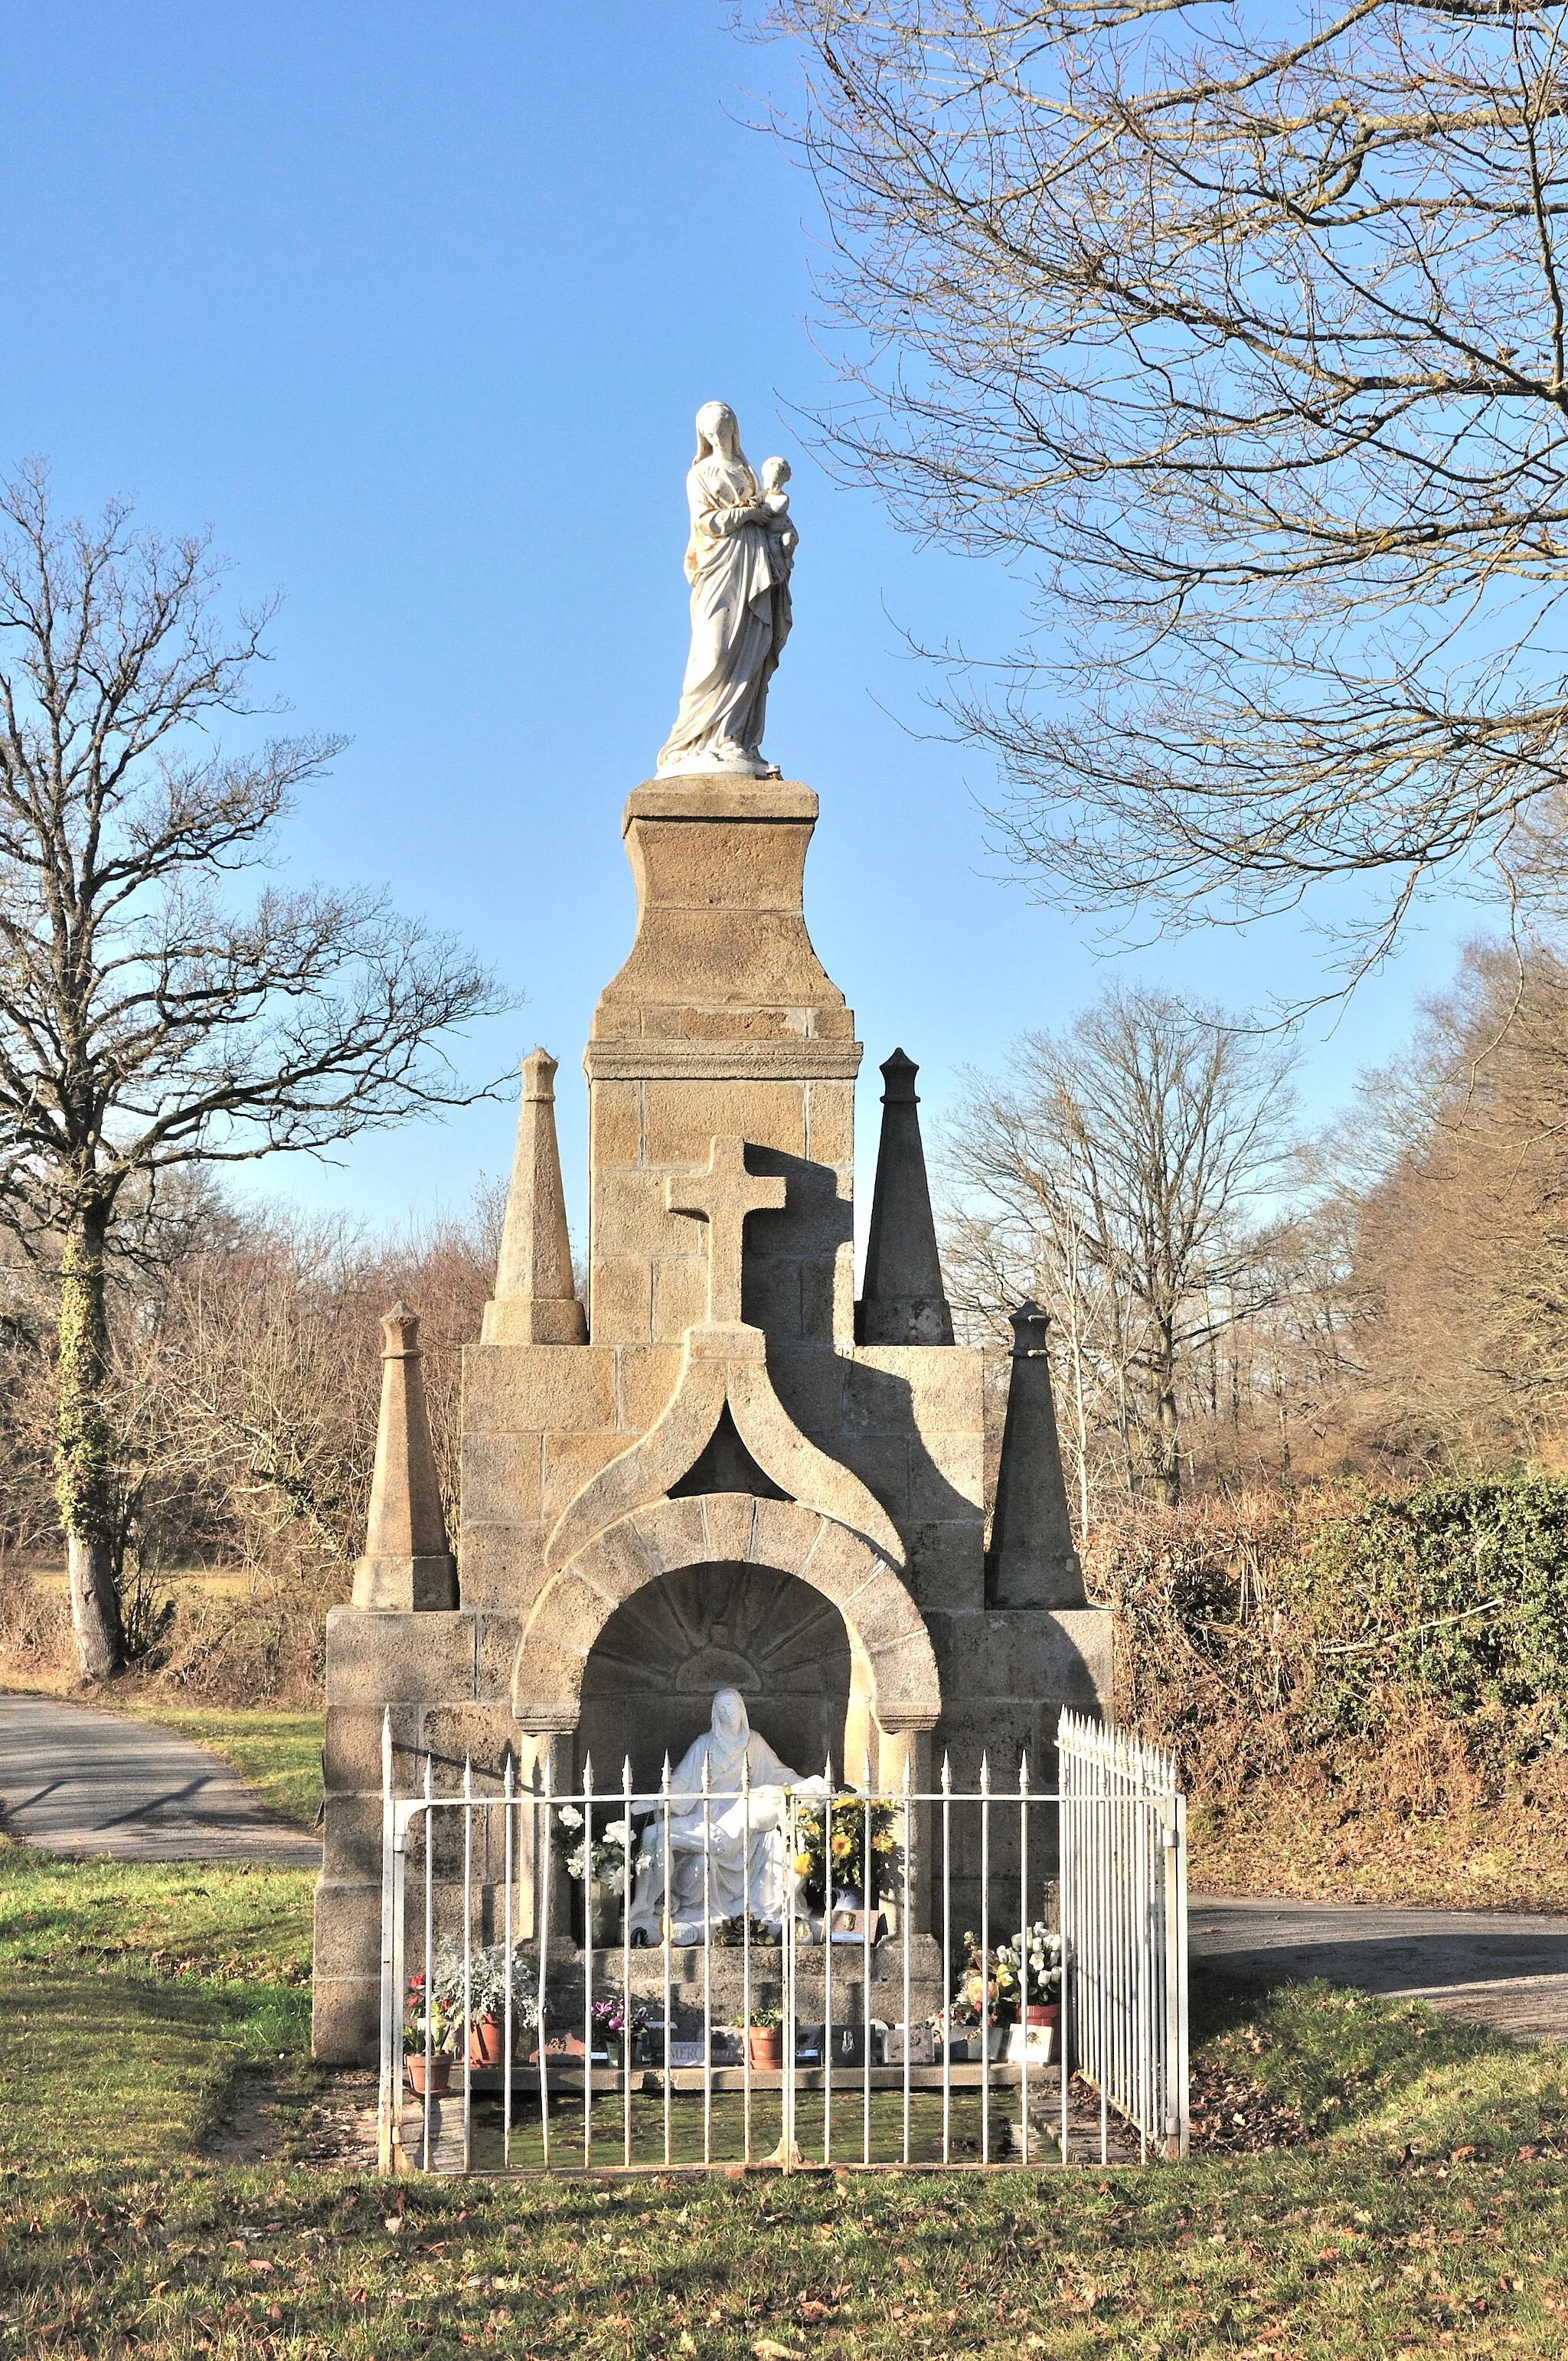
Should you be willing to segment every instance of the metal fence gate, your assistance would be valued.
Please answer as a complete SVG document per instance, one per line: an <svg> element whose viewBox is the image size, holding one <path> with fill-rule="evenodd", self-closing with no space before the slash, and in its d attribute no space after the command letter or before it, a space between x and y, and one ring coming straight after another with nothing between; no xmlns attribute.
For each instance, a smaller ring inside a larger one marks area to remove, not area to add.
<svg viewBox="0 0 1568 2361"><path fill-rule="evenodd" d="M1110 2109L1138 2131L1142 2157L1188 2153L1188 1950L1185 1799L1179 1788L1174 1758L1103 1724L1064 1711L1058 1725L1060 1915L1064 1951L1071 1958L1069 2042L1079 2073L1100 2092L1102 2155L1107 2147Z"/></svg>
<svg viewBox="0 0 1568 2361"><path fill-rule="evenodd" d="M973 1787L958 1788L945 1762L936 1787L835 1784L831 1771L796 1789L672 1794L668 1763L658 1789L596 1785L590 1763L576 1792L517 1788L512 1763L483 1791L466 1764L446 1793L428 1755L420 1794L396 1793L389 1713L384 1720L379 2116L380 2169L468 2172L884 2164L993 2168L1112 2159L1187 2152L1186 1818L1171 1758L1077 1715L1060 1718L1058 1788L1033 1788L1026 1759L1006 1786L993 1785L983 1758ZM774 1905L715 1916L738 1858L747 1898L759 1867Z"/></svg>

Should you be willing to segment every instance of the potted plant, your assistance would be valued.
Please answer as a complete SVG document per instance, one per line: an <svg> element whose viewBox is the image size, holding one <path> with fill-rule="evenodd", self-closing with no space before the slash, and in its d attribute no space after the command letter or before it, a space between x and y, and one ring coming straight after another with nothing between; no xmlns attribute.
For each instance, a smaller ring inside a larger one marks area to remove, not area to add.
<svg viewBox="0 0 1568 2361"><path fill-rule="evenodd" d="M762 2006L752 2010L748 2022L747 2034L748 2060L752 2070L777 2070L783 2066L783 2013L776 2007Z"/></svg>
<svg viewBox="0 0 1568 2361"><path fill-rule="evenodd" d="M499 2067L504 2055L507 1993L509 1975L505 1945L494 1945L474 1951L469 1957L466 1982L469 2066L477 2069ZM433 1993L451 2027L451 2048L459 2047L465 2011L465 1972L462 1953L447 1950L438 1958ZM510 1960L511 2012L514 2037L537 2026L538 2009L535 1975L532 1967L514 1952Z"/></svg>
<svg viewBox="0 0 1568 2361"><path fill-rule="evenodd" d="M448 2011L438 1994L432 1993L426 2005L426 1980L422 1973L409 1979L409 2003L403 2023L403 2047L411 2085L416 2096L441 2096L449 2090L452 2065L451 2044L454 2029Z"/></svg>

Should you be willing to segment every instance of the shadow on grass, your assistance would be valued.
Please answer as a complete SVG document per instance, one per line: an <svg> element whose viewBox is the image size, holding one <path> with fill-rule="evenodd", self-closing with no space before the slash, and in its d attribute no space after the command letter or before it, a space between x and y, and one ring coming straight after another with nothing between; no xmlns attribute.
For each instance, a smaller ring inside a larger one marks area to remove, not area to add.
<svg viewBox="0 0 1568 2361"><path fill-rule="evenodd" d="M126 1861L55 1855L0 1835L0 1963L93 1973L99 1966L201 1979L303 1984L309 1978L314 1872L260 1864Z"/></svg>
<svg viewBox="0 0 1568 2361"><path fill-rule="evenodd" d="M0 2162L30 2167L70 2162L151 2164L190 2157L225 2109L236 2073L258 2059L296 2056L308 2037L309 1995L281 1986L217 1986L185 1980L147 1983L114 1973L69 1977L11 1969L7 1976L7 2007L0 2021Z"/></svg>
<svg viewBox="0 0 1568 2361"><path fill-rule="evenodd" d="M1190 1996L1190 2039L1195 2059L1248 2078L1277 2103L1296 2109L1306 2135L1317 2137L1368 2119L1442 2069L1518 2056L1518 2046L1503 2034L1446 2017L1421 2002L1338 1987L1320 1979L1267 1984L1194 1962Z"/></svg>

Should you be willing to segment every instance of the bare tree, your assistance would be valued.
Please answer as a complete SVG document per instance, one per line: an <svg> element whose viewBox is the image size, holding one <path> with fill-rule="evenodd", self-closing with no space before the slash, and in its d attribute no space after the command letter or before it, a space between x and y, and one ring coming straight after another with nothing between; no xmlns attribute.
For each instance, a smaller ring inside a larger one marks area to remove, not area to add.
<svg viewBox="0 0 1568 2361"><path fill-rule="evenodd" d="M214 614L219 575L206 541L136 532L118 505L93 526L52 516L44 472L32 467L0 490L0 1222L59 1272L57 1482L81 1667L94 1677L115 1671L124 1650L115 1565L115 1441L109 1415L106 1263L119 1217L134 1198L147 1219L165 1181L197 1166L323 1148L417 1110L471 1098L435 1046L450 1029L499 1005L488 978L457 945L396 917L375 894L267 888L236 910L220 894L225 876L264 862L294 789L320 774L338 741L319 738L274 740L254 753L225 754L210 735L216 717L255 714L246 688L270 609L225 628Z"/></svg>
<svg viewBox="0 0 1568 2361"><path fill-rule="evenodd" d="M1179 1384L1197 1355L1261 1298L1253 1246L1262 1202L1285 1180L1289 1138L1288 1054L1275 1039L1233 1029L1217 1010L1188 1009L1162 992L1111 989L1062 1035L1030 1033L1017 1045L1007 1083L978 1082L956 1121L949 1164L957 1185L1057 1308L1069 1283L1081 1294L1087 1268L1104 1284L1101 1303L1077 1314L1075 1387L1082 1385L1085 1345L1097 1334L1118 1400L1117 1421L1129 1452L1136 1416L1159 1496L1173 1506L1180 1495ZM1129 1397L1128 1378L1143 1389L1141 1406Z"/></svg>
<svg viewBox="0 0 1568 2361"><path fill-rule="evenodd" d="M1390 944L1414 897L1441 879L1508 886L1528 815L1568 774L1558 610L1568 575L1568 288L1558 242L1568 203L1568 92L1563 0L1358 0L1337 9L1172 0L778 0L764 12L803 45L811 96L795 137L819 181L838 246L826 292L844 335L845 400L825 423L843 465L882 489L903 525L1032 575L1038 594L1016 659L955 677L948 709L999 756L1012 788L999 824L1040 892L1097 911L1135 903L1175 921L1249 918L1337 877L1361 881L1352 924L1339 905L1340 953L1352 977Z"/></svg>
<svg viewBox="0 0 1568 2361"><path fill-rule="evenodd" d="M1519 946L1477 943L1468 950L1455 992L1429 1008L1421 1037L1397 1071L1370 1079L1359 1121L1382 1165L1355 1198L1355 1275L1366 1303L1361 1343L1367 1381L1360 1410L1376 1435L1420 1463L1471 1467L1507 1454L1555 1448L1568 1412L1568 961L1561 948L1538 940Z"/></svg>

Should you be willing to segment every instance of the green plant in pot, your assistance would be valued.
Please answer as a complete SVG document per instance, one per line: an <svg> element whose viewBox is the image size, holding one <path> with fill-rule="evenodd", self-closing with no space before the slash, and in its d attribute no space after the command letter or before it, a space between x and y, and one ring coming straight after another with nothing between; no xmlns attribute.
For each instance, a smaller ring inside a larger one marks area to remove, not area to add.
<svg viewBox="0 0 1568 2361"><path fill-rule="evenodd" d="M472 1951L467 1964L466 1991L469 2064L475 2068L498 2067L504 2056L508 1983L511 1992L511 2019L514 2039L538 2026L538 2005L535 1971L530 1964L513 1951L509 1968L506 1946L493 1945ZM465 2013L465 1966L461 1951L444 1950L437 1960L433 1996L454 2026L451 2046L455 2051L460 2044Z"/></svg>
<svg viewBox="0 0 1568 2361"><path fill-rule="evenodd" d="M749 2062L753 2070L777 2070L782 2065L784 2020L781 2009L772 2006L759 2006L750 2013L747 2028L747 2044Z"/></svg>

